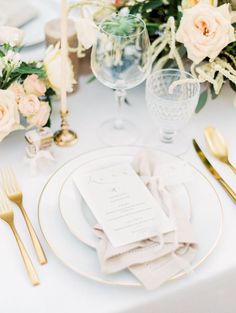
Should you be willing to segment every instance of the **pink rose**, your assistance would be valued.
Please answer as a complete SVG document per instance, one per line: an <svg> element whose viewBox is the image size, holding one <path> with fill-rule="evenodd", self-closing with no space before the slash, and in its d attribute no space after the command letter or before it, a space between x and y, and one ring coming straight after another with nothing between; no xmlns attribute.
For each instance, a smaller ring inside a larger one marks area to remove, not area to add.
<svg viewBox="0 0 236 313"><path fill-rule="evenodd" d="M25 96L25 92L23 86L19 83L15 82L13 83L9 86L8 90L12 91L15 95L16 101L18 103L21 97Z"/></svg>
<svg viewBox="0 0 236 313"><path fill-rule="evenodd" d="M47 122L49 118L51 109L48 103L43 101L41 102L40 103L40 107L39 111L35 114L29 117L28 118L27 120L30 125L35 126L39 128L44 126Z"/></svg>
<svg viewBox="0 0 236 313"><path fill-rule="evenodd" d="M15 130L24 128L20 125L20 120L19 113L17 108L17 104L15 99L15 95L9 90L1 90L0 88L0 142L10 133Z"/></svg>
<svg viewBox="0 0 236 313"><path fill-rule="evenodd" d="M194 63L198 64L207 57L213 59L217 57L224 47L235 40L234 29L231 23L231 16L229 10L229 5L225 4L218 7L214 7L207 3L200 2L192 8L183 11L183 16L180 22L180 25L176 34L176 40L184 44L187 50L188 56Z"/></svg>
<svg viewBox="0 0 236 313"><path fill-rule="evenodd" d="M21 97L19 101L18 107L20 112L21 112L23 116L28 117L32 115L33 115L39 111L40 107L40 102L38 98L34 95L27 95L22 97Z"/></svg>
<svg viewBox="0 0 236 313"><path fill-rule="evenodd" d="M44 82L38 78L39 77L35 74L34 74L27 76L27 77L23 83L26 94L33 94L39 97L44 95L46 91L46 87Z"/></svg>

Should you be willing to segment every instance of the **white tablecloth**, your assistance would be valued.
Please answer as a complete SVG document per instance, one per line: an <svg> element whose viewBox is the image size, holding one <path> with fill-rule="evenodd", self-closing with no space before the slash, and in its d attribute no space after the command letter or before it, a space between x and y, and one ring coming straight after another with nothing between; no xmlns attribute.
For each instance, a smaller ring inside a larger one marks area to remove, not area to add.
<svg viewBox="0 0 236 313"><path fill-rule="evenodd" d="M23 164L25 144L23 137L24 132L13 133L0 144L0 166L13 165L25 192L25 205L32 221L35 226L46 252L49 263L43 267L38 265L31 243L20 214L16 214L16 223L37 269L41 280L41 285L34 288L30 285L23 266L13 237L5 223L0 223L0 313L77 313L142 313L236 313L236 206L217 183L207 172L191 147L184 157L207 175L214 185L223 203L224 215L224 225L222 238L214 252L205 263L192 274L177 281L168 283L155 292L148 292L142 289L124 288L103 285L86 279L66 268L53 254L40 233L37 217L37 206L39 194L46 180L53 171L67 160L82 152L101 147L101 144L96 136L98 126L103 120L112 115L115 109L113 92L98 82L86 83L87 78L82 78L79 93L69 97L70 116L69 116L71 128L77 131L80 137L78 144L71 148L55 148L57 162L36 177L31 177L28 170ZM209 100L208 104L199 114L194 116L190 123L183 133L198 139L199 143L204 147L203 131L206 126L215 126L221 130L228 142L231 161L236 165L236 110L233 106L233 92L226 86L220 96L214 101ZM146 135L150 130L150 120L146 112L143 85L129 92L129 99L132 105L125 108L125 115L139 125L141 132L139 144L144 143ZM228 182L236 189L236 176L225 166L212 158L212 162L219 170ZM52 126L55 131L59 126L58 109L58 103L54 103L52 116L53 122ZM26 50L25 56L30 57L34 56L34 51ZM39 48L35 51L39 56L43 49Z"/></svg>

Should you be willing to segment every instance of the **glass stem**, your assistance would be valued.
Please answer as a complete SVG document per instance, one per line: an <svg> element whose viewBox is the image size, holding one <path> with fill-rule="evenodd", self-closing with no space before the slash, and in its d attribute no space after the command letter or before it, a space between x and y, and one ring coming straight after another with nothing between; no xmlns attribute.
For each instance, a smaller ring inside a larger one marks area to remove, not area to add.
<svg viewBox="0 0 236 313"><path fill-rule="evenodd" d="M176 133L175 131L165 129L161 129L160 132L160 138L161 142L166 143L173 143L174 137Z"/></svg>
<svg viewBox="0 0 236 313"><path fill-rule="evenodd" d="M120 129L124 129L124 122L122 116L122 108L125 101L126 95L126 91L123 89L116 89L115 94L116 101L117 105L117 112L114 124L114 128L119 130Z"/></svg>

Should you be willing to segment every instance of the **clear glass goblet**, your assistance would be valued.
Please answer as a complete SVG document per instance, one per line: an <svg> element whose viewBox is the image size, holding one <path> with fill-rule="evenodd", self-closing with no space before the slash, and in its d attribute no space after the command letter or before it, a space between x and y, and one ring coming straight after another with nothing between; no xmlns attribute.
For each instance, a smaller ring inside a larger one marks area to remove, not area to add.
<svg viewBox="0 0 236 313"><path fill-rule="evenodd" d="M159 127L159 142L157 139L154 145L161 149L176 155L184 153L188 148L188 144L185 136L178 136L175 138L177 132L187 124L191 118L197 105L200 93L200 85L198 80L189 73L175 69L163 69L152 73L148 78L146 84L146 101L149 113L157 126Z"/></svg>
<svg viewBox="0 0 236 313"><path fill-rule="evenodd" d="M139 17L129 14L125 15L113 14L101 22L97 41L92 48L91 61L91 66L94 74L101 83L115 90L115 95L117 106L117 112L116 117L104 122L101 126L100 131L101 138L104 143L109 145L130 144L134 143L138 137L138 130L136 126L128 120L123 118L121 110L126 97L126 90L134 87L142 83L150 72L151 63L150 44L149 38L145 23Z"/></svg>

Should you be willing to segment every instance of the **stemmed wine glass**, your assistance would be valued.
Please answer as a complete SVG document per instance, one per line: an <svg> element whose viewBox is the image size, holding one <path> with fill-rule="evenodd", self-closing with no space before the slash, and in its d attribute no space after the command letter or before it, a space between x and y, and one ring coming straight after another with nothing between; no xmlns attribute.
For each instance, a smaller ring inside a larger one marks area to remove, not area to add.
<svg viewBox="0 0 236 313"><path fill-rule="evenodd" d="M103 122L100 129L101 138L104 143L109 145L126 144L131 144L135 142L138 136L138 130L133 123L122 117L121 109L124 103L126 96L126 90L134 87L142 83L146 78L150 71L151 64L150 43L146 26L142 19L134 15L129 14L125 15L114 14L104 19L99 26L99 32L97 40L92 49L91 60L91 66L94 74L101 83L115 90L115 95L117 106L117 113L116 117Z"/></svg>
<svg viewBox="0 0 236 313"><path fill-rule="evenodd" d="M165 69L161 70L155 71L148 77L146 84L146 99L148 110L155 123L159 128L159 141L155 136L155 131L152 135L152 138L156 141L154 145L160 149L171 153L177 155L184 153L188 147L188 141L186 140L186 136L176 136L177 131L181 130L190 120L194 112L198 102L200 91L200 85L198 80L189 73L175 69Z"/></svg>

